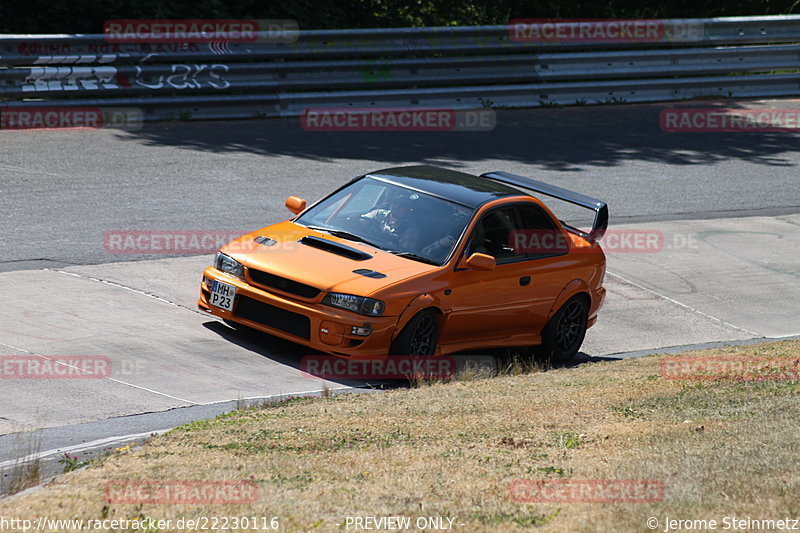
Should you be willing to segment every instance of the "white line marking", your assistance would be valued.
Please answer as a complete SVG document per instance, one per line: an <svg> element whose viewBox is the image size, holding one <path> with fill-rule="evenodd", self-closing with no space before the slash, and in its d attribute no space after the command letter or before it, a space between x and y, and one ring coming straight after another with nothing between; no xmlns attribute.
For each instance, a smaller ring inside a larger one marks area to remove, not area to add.
<svg viewBox="0 0 800 533"><path fill-rule="evenodd" d="M145 433L133 434L122 436L115 436L66 447L53 449L38 453L29 455L0 463L0 469L7 467L32 461L38 459L43 459L55 455L78 452L85 450L99 447L117 442L129 442L137 439L149 437L154 434L163 434L171 429L151 431Z"/></svg>
<svg viewBox="0 0 800 533"><path fill-rule="evenodd" d="M13 166L6 164L0 164L0 169L15 172L30 174L38 174L51 176L58 177L62 177L64 174L59 174L34 170L26 169L21 167Z"/></svg>
<svg viewBox="0 0 800 533"><path fill-rule="evenodd" d="M248 401L262 399L267 400L279 398L322 393L320 389L282 393L266 396L253 396L207 402L202 403L173 396L157 391L112 378L108 377L101 377L105 379L121 384L187 403L196 406L207 406L217 404L242 401ZM47 356L29 351L15 346L0 342L0 345L15 350L31 355L49 360L61 365L73 367L60 361L55 361ZM344 386L338 387L332 387L328 389L331 391L350 389L360 387ZM179 406L175 408L181 408L187 406Z"/></svg>
<svg viewBox="0 0 800 533"><path fill-rule="evenodd" d="M114 436L66 447L53 449L29 455L0 463L0 469L55 455L76 452L99 447L117 442L125 442L134 441L141 438L147 438L155 434L160 435L170 431L180 426L171 427L171 428L121 436ZM300 392L286 393L268 396L260 396L200 404L195 405L203 406L249 400L263 399L264 400L279 400L282 398L291 398L309 394L322 393L322 390L312 390ZM354 387L343 386L337 389L328 389L332 391L350 389Z"/></svg>
<svg viewBox="0 0 800 533"><path fill-rule="evenodd" d="M245 401L264 399L262 400L272 400L284 398L290 398L297 397L301 395L307 395L321 393L323 391L318 389L316 390L303 391L297 392L283 393L267 396L256 396L240 398L198 404L196 405L206 406L223 403ZM334 388L329 388L329 391L333 391L351 389L360 388L362 387L345 386L344 384L343 386Z"/></svg>
<svg viewBox="0 0 800 533"><path fill-rule="evenodd" d="M2 346L16 350L21 351L21 352L30 354L31 352L28 351L17 347L0 342L0 346Z"/></svg>
<svg viewBox="0 0 800 533"><path fill-rule="evenodd" d="M100 379L105 379L117 383L165 397L193 405L200 405L199 403L189 400L173 396L168 394L144 387L120 380L102 375ZM57 364L62 364L66 366L72 366L58 361L54 361L51 357L36 353L17 347L3 343L0 343L0 345L23 352L27 354L49 360L54 362Z"/></svg>
<svg viewBox="0 0 800 533"><path fill-rule="evenodd" d="M607 271L607 274L617 278L622 281L670 302L704 317L722 324L728 327L733 328L751 335L755 337L764 337L764 335L748 330L722 320L676 300L667 296L650 289L614 273Z"/></svg>
<svg viewBox="0 0 800 533"><path fill-rule="evenodd" d="M198 403L191 400L185 399L178 397L173 396L168 394L144 387L140 386L127 382L108 377L103 378L114 382L134 388L175 400L195 405L198 405Z"/></svg>
<svg viewBox="0 0 800 533"><path fill-rule="evenodd" d="M41 270L51 271L79 278L98 282L133 292L137 294L146 296L170 305L176 307L201 314L197 311L147 292L114 282L98 278L77 273L70 272L58 269L44 268Z"/></svg>

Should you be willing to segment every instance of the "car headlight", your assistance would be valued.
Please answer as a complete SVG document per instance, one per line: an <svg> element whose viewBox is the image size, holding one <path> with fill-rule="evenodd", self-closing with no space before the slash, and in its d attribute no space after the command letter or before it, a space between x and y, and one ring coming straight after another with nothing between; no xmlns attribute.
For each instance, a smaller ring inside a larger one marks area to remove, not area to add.
<svg viewBox="0 0 800 533"><path fill-rule="evenodd" d="M214 265L218 270L239 278L243 278L243 265L229 256L221 252L217 252Z"/></svg>
<svg viewBox="0 0 800 533"><path fill-rule="evenodd" d="M323 300L324 304L343 309L370 316L381 316L385 308L385 303L379 300L342 293L328 293Z"/></svg>

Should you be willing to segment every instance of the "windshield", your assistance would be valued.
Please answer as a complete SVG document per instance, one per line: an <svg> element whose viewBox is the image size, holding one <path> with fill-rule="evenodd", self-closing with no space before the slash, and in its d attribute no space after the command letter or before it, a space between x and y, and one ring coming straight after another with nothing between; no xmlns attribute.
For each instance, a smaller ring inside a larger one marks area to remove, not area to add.
<svg viewBox="0 0 800 533"><path fill-rule="evenodd" d="M451 253L469 218L471 211L461 205L423 193L367 177L362 179L339 191L315 205L294 221L305 226L329 232L337 236L370 244L374 246L415 260L441 265Z"/></svg>

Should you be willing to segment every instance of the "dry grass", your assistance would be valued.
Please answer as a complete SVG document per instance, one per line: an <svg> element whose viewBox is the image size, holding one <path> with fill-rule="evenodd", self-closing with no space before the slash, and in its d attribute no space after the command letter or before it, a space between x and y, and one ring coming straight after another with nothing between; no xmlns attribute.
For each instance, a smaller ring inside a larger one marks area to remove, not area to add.
<svg viewBox="0 0 800 533"><path fill-rule="evenodd" d="M15 434L14 453L19 458L6 471L0 470L0 494L15 494L31 487L38 485L42 480L41 461L38 457L41 447L40 435L32 431L26 431Z"/></svg>
<svg viewBox="0 0 800 533"><path fill-rule="evenodd" d="M659 356L486 379L474 376L466 380L376 394L293 400L279 406L237 411L214 420L194 423L94 465L63 476L40 491L0 503L0 517L119 518L173 518L207 516L278 516L282 531L343 531L346 516L451 516L455 531L520 531L533 528L543 532L584 531L613 532L646 531L647 517L665 518L717 518L728 516L763 518L800 517L800 399L798 382L680 382L660 378ZM260 492L254 504L211 505L107 503L104 499L104 485L111 480L255 480ZM509 483L518 479L646 479L664 482L664 500L654 503L514 503L510 498ZM798 340L694 353L706 356L738 354L799 358Z"/></svg>

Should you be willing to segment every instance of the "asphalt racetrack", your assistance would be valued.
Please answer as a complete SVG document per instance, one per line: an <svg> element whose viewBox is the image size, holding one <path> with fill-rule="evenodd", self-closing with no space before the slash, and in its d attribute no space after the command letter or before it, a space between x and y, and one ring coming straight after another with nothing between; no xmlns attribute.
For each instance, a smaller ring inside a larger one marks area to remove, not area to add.
<svg viewBox="0 0 800 533"><path fill-rule="evenodd" d="M0 131L0 285L4 300L0 310L0 355L104 355L115 369L107 378L86 380L0 380L0 468L16 459L15 432L43 427L41 449L55 457L64 450L87 450L146 435L232 408L238 401L320 391L324 383L299 371L299 360L308 350L265 334L240 334L195 308L200 277L213 255L111 254L103 239L110 232L145 230L246 232L290 217L283 200L291 194L313 201L358 174L393 166L433 164L473 173L503 170L539 179L606 200L611 212L611 230L658 232L662 237L657 248L637 252L608 248L607 301L596 326L589 331L579 360L631 356L682 347L800 335L800 176L800 137L792 133L665 133L659 129L659 113L666 104L497 111L497 126L492 132L305 132L297 119L148 124L142 130ZM796 107L800 101L783 100L775 102L724 102L726 106ZM332 390L363 386L362 382L326 383Z"/></svg>

